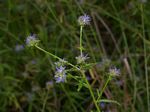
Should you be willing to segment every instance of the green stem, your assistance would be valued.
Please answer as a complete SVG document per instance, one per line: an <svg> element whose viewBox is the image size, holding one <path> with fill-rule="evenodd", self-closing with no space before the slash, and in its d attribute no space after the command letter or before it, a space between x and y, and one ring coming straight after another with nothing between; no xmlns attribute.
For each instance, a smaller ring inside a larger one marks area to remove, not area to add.
<svg viewBox="0 0 150 112"><path fill-rule="evenodd" d="M55 55L43 49L36 45L35 46L36 48L51 56L54 58L58 59L59 60L64 60ZM76 68L77 70L81 70L79 68L70 63L66 61L66 63L74 68Z"/></svg>
<svg viewBox="0 0 150 112"><path fill-rule="evenodd" d="M84 71L80 70L82 71L80 71L83 76L83 77L85 80L91 95L94 102L96 108L98 112L102 112L101 111L98 105L94 96L94 94L92 90L91 86L88 81L84 73Z"/></svg>
<svg viewBox="0 0 150 112"><path fill-rule="evenodd" d="M147 108L148 112L150 112L150 107L149 109L150 103L149 90L149 83L148 78L149 80L148 74L147 61L146 57L147 55L146 47L145 40L145 32L144 19L144 10L143 5L142 3L140 9L141 7L141 14L142 28L143 41L144 47L144 56L145 70L145 74L146 84L147 98L147 104L148 110Z"/></svg>
<svg viewBox="0 0 150 112"><path fill-rule="evenodd" d="M82 36L83 30L83 26L81 24L80 29L80 55L82 56L83 55L82 52L83 49L82 44Z"/></svg>
<svg viewBox="0 0 150 112"><path fill-rule="evenodd" d="M49 90L48 90L46 94L46 97L45 97L42 109L42 112L46 112L44 111L45 109L46 103L48 98Z"/></svg>
<svg viewBox="0 0 150 112"><path fill-rule="evenodd" d="M112 78L112 76L110 74L104 86L100 92L100 93L97 99L97 102L100 100L103 93L109 82Z"/></svg>

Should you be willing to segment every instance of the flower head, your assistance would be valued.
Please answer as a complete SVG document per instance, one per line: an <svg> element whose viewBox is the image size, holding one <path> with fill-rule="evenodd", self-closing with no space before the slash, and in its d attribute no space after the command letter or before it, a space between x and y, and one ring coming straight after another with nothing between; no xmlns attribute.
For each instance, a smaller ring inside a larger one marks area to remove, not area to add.
<svg viewBox="0 0 150 112"><path fill-rule="evenodd" d="M23 50L24 48L24 46L22 45L17 44L15 47L15 51L18 52Z"/></svg>
<svg viewBox="0 0 150 112"><path fill-rule="evenodd" d="M109 74L112 76L119 76L120 74L120 69L118 69L115 67L109 69Z"/></svg>
<svg viewBox="0 0 150 112"><path fill-rule="evenodd" d="M39 42L39 40L37 39L35 34L31 35L26 38L26 45L29 46L34 46L38 44Z"/></svg>
<svg viewBox="0 0 150 112"><path fill-rule="evenodd" d="M80 54L77 58L76 56L77 64L79 64L84 63L89 57L88 58L86 54L84 57L83 53L81 56Z"/></svg>
<svg viewBox="0 0 150 112"><path fill-rule="evenodd" d="M66 74L65 67L61 66L60 67L56 67L55 77L56 83L65 82L66 78Z"/></svg>
<svg viewBox="0 0 150 112"><path fill-rule="evenodd" d="M64 66L67 61L66 61L63 59L60 60L56 62L55 63L55 64L57 67Z"/></svg>
<svg viewBox="0 0 150 112"><path fill-rule="evenodd" d="M78 18L79 25L80 24L82 26L89 25L91 20L90 16L86 14L83 15Z"/></svg>
<svg viewBox="0 0 150 112"><path fill-rule="evenodd" d="M46 83L46 88L49 89L52 87L53 87L53 81L49 81L47 82Z"/></svg>

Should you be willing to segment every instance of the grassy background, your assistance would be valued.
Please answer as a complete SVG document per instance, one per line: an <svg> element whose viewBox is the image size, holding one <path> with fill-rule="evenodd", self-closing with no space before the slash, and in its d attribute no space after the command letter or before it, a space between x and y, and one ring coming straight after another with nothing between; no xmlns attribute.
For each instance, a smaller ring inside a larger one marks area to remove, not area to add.
<svg viewBox="0 0 150 112"><path fill-rule="evenodd" d="M93 102L88 90L84 87L79 93L77 90L77 82L70 79L66 84L55 84L51 85L51 89L47 92L45 84L49 80L54 81L53 74L54 76L54 59L48 56L36 49L32 48L30 49L26 48L18 52L14 51L17 44L24 45L26 37L33 33L37 34L43 48L59 56L64 58L73 63L75 63L75 58L78 54L79 40L79 26L77 22L78 17L83 14L86 13L90 15L92 19L91 25L84 28L84 43L85 51L89 54L90 58L89 62L95 62L99 63L90 70L92 71L86 74L90 76L94 75L90 81L93 90L100 88L104 85L105 80L105 74L100 65L100 62L105 58L111 59L111 65L115 65L121 69L121 76L112 80L103 95L104 98L115 100L119 102L121 106L115 104L105 103L100 105L104 112L146 112L150 111L149 107L150 107L149 83L150 79L149 75L150 71L150 10L150 2L143 3L138 0L0 0L0 112L41 112L41 110L48 112L82 112L94 110Z"/></svg>

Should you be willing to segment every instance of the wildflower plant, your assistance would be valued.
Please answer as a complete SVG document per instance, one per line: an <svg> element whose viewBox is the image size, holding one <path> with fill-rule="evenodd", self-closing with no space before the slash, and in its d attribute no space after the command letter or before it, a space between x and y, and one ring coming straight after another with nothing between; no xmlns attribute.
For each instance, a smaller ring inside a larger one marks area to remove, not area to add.
<svg viewBox="0 0 150 112"><path fill-rule="evenodd" d="M34 47L45 53L58 60L58 61L54 63L55 69L54 75L54 79L57 84L66 82L67 84L67 77L69 76L74 79L78 82L78 88L77 90L79 91L84 87L88 88L90 94L92 98L97 111L97 112L101 112L101 110L99 104L101 102L110 102L114 103L119 104L118 102L110 100L104 99L102 99L102 95L106 88L109 82L114 77L119 75L120 74L120 70L116 68L111 68L109 69L108 78L105 83L103 88L99 89L97 89L97 94L95 94L95 92L91 86L85 73L87 71L86 66L88 66L93 67L90 65L92 65L91 63L87 63L88 58L89 60L88 54L85 55L85 53L83 51L84 48L82 44L83 39L83 28L88 25L90 25L91 19L91 18L89 15L85 14L78 18L78 22L80 26L80 31L79 44L80 42L79 50L80 54L79 55L75 57L76 61L76 64L73 64L54 54L45 50L39 46L40 39L37 39L36 35L32 35L27 37L26 41L26 45L29 47ZM77 73L81 75L79 75L73 76L75 75L71 75L70 71L72 71L72 70L77 72ZM46 85L48 89L51 84L51 82L47 82Z"/></svg>

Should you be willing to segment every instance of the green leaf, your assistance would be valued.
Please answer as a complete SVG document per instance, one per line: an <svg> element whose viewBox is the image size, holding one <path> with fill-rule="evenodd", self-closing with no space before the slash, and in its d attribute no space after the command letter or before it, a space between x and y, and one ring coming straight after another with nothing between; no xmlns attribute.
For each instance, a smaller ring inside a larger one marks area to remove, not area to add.
<svg viewBox="0 0 150 112"><path fill-rule="evenodd" d="M102 99L97 102L99 102L112 103L114 103L120 106L122 105L118 102L113 100L103 99Z"/></svg>

